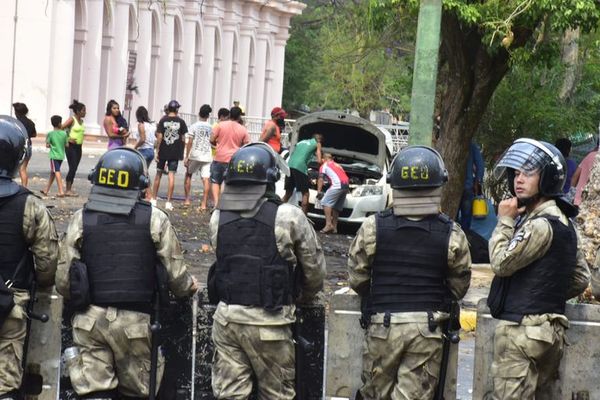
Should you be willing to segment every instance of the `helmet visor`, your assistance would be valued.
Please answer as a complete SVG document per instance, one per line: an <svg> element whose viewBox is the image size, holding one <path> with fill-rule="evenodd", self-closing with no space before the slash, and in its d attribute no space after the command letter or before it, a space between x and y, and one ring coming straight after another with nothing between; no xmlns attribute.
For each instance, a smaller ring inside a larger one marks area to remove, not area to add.
<svg viewBox="0 0 600 400"><path fill-rule="evenodd" d="M551 161L551 157L533 143L527 142L515 141L505 152L496 164L494 168L494 178L499 179L505 175L508 168L520 171L525 174L532 174L542 169Z"/></svg>

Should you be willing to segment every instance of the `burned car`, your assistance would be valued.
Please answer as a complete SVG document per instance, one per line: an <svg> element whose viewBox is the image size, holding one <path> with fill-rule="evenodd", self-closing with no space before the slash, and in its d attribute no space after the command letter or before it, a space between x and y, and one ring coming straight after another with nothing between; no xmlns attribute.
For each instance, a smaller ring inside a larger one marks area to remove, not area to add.
<svg viewBox="0 0 600 400"><path fill-rule="evenodd" d="M386 177L393 147L391 134L387 130L379 128L368 121L346 113L334 111L324 111L310 114L297 120L289 137L290 152L293 152L295 144L302 140L310 138L313 134L318 133L323 135L322 149L324 153L331 153L335 159L344 169L349 178L350 189L339 217L340 221L351 223L361 223L365 217L383 210L390 204L391 190L386 181ZM316 219L324 219L323 210L315 207L319 166L315 157L309 164L310 193L309 198L309 217ZM283 180L277 185L279 193L283 194ZM296 202L301 198L298 192L289 202Z"/></svg>

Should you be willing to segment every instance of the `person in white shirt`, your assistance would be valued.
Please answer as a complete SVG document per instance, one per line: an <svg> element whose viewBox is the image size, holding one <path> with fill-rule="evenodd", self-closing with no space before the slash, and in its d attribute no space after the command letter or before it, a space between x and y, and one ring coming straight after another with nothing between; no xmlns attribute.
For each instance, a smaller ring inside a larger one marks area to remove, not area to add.
<svg viewBox="0 0 600 400"><path fill-rule="evenodd" d="M186 173L184 185L185 195L184 207L191 205L191 187L192 175L199 170L203 183L203 196L199 210L203 212L207 209L207 205L210 187L210 167L212 160L211 144L209 140L212 132L212 127L207 121L212 110L209 104L203 104L199 111L200 120L192 124L187 135L186 153L184 161L186 168Z"/></svg>
<svg viewBox="0 0 600 400"><path fill-rule="evenodd" d="M150 121L148 111L145 107L141 106L136 110L136 118L138 122L136 131L135 129L132 136L137 139L133 147L140 152L146 161L148 168L155 157L155 151L154 147L156 138L156 124L152 121ZM146 190L146 200L151 201L152 199L152 190L149 186Z"/></svg>

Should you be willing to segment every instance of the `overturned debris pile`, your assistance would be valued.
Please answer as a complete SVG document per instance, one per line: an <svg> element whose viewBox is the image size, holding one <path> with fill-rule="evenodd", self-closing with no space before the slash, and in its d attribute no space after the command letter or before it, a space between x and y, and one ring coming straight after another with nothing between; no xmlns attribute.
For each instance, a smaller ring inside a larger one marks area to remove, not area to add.
<svg viewBox="0 0 600 400"><path fill-rule="evenodd" d="M600 152L596 157L590 176L588 183L585 187L582 196L582 201L579 214L576 219L577 223L577 227L582 241L580 245L585 255L586 260L591 269L592 275L592 292L586 291L585 300L592 300L590 297L593 292L595 294L596 300L600 300L600 255L599 251L600 245Z"/></svg>

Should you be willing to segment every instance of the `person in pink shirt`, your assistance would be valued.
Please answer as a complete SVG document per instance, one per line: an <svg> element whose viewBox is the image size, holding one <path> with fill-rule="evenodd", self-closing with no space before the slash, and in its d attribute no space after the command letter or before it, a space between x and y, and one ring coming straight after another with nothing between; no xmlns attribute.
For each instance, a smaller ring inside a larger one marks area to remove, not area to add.
<svg viewBox="0 0 600 400"><path fill-rule="evenodd" d="M230 160L234 153L242 146L250 142L250 137L248 131L243 125L241 108L233 106L230 110L229 120L221 122L213 129L210 139L210 143L217 147L211 164L210 171L211 190L215 207L217 206L219 198L221 185L223 182L225 173Z"/></svg>
<svg viewBox="0 0 600 400"><path fill-rule="evenodd" d="M572 178L571 183L571 187L576 187L576 192L574 200L574 205L579 206L582 200L582 193L584 188L587 184L598 152L598 145L595 150L591 151L581 162L577 168Z"/></svg>
<svg viewBox="0 0 600 400"><path fill-rule="evenodd" d="M319 232L324 233L337 233L337 224L340 211L342 211L346 196L349 190L349 179L342 166L337 163L333 160L333 155L329 153L325 153L322 160L322 164L319 171L319 178L317 182L317 187L318 193L317 197L321 202L326 219L326 226ZM322 192L325 175L331 184L325 193Z"/></svg>

